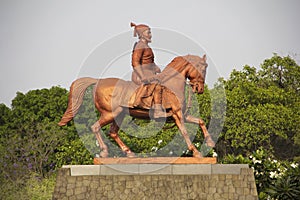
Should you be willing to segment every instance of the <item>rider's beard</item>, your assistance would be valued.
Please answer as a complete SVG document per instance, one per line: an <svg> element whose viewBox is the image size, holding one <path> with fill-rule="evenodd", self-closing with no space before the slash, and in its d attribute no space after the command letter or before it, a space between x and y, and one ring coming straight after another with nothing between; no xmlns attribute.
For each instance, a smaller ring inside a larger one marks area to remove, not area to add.
<svg viewBox="0 0 300 200"><path fill-rule="evenodd" d="M148 43L151 43L152 42L151 37L148 37L142 36L141 39Z"/></svg>

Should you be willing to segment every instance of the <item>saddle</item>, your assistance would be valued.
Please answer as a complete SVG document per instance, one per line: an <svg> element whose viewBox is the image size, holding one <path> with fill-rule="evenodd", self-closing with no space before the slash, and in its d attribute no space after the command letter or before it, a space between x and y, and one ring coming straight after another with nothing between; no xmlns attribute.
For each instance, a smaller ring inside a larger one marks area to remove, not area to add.
<svg viewBox="0 0 300 200"><path fill-rule="evenodd" d="M162 86L156 83L154 83L150 84L142 85L136 90L135 95L133 106L135 107L147 109L150 109L153 103L154 95L154 93L161 89Z"/></svg>
<svg viewBox="0 0 300 200"><path fill-rule="evenodd" d="M118 105L123 107L134 108L151 109L153 106L154 93L163 91L162 92L162 106L166 109L171 108L170 93L172 93L166 87L161 85L158 83L153 83L141 85L137 85L134 83L130 81L126 81L126 84L122 84L122 87L119 87L118 91L115 91L116 95L119 93L118 96L119 101Z"/></svg>

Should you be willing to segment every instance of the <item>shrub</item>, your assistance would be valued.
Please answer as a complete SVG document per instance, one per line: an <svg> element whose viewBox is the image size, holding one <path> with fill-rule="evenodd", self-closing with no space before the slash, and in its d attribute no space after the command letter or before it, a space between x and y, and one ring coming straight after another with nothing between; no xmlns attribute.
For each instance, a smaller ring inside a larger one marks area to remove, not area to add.
<svg viewBox="0 0 300 200"><path fill-rule="evenodd" d="M248 164L254 171L257 189L259 195L259 199L295 199L299 198L300 194L300 175L299 164L294 162L282 161L277 160L271 155L261 148L262 149L257 150L251 155L249 157L245 157L241 155L236 156L232 155L228 155L223 158L222 163L227 164L231 163L232 164Z"/></svg>

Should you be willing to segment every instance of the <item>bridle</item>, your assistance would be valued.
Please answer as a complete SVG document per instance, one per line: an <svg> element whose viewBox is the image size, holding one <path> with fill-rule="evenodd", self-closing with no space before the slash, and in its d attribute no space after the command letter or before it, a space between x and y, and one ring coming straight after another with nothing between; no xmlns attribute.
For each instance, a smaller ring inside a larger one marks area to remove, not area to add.
<svg viewBox="0 0 300 200"><path fill-rule="evenodd" d="M184 113L185 117L187 115L189 111L192 106L192 93L196 92L195 89L196 88L200 86L200 85L204 85L205 82L202 74L200 73L199 73L201 77L197 78L194 78L198 81L190 81L186 80L185 82L187 86L188 85L191 87L188 87L188 96L186 105L186 109Z"/></svg>
<svg viewBox="0 0 300 200"><path fill-rule="evenodd" d="M194 88L201 87L199 86L204 85L205 81L204 80L203 74L199 72L198 73L199 75L197 77L190 81L185 81L186 83L187 84L193 87ZM192 65L193 67L192 71L193 69L193 71L196 70L198 71L198 69ZM186 76L189 77L189 74L193 72L188 72L190 73ZM193 92L195 92L194 90Z"/></svg>

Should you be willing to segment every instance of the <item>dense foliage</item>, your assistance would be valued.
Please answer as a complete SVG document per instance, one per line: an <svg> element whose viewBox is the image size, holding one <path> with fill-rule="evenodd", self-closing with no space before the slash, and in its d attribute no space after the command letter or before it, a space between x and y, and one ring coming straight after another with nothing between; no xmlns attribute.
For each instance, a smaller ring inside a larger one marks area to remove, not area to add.
<svg viewBox="0 0 300 200"><path fill-rule="evenodd" d="M270 153L275 155L278 159L287 159L291 160L299 156L300 150L299 146L300 128L300 68L291 57L281 57L275 54L271 59L265 60L258 71L253 67L245 66L242 71L238 71L234 70L228 80L221 80L225 87L227 103L226 119L222 133L218 143L217 149L218 153L221 157L228 154L239 154L246 155L262 147Z"/></svg>
<svg viewBox="0 0 300 200"><path fill-rule="evenodd" d="M253 67L245 66L242 71L238 71L234 70L228 80L221 80L225 87L226 91L227 107L226 118L223 131L217 145L216 149L223 163L247 163L254 169L257 188L259 195L259 199L299 199L300 195L300 187L299 176L300 170L299 165L300 145L299 141L300 135L300 68L292 58L288 57L281 57L275 54L272 58L266 60L262 63L260 71Z"/></svg>
<svg viewBox="0 0 300 200"><path fill-rule="evenodd" d="M0 192L3 199L31 199L38 195L37 190L46 190L45 198L49 196L49 187L53 189L55 178L55 170L65 164L83 164L92 163L92 157L89 152L85 149L72 123L68 126L63 128L56 126L67 105L67 91L59 87L53 87L50 89L34 90L24 94L18 92L16 97L12 101L11 109L2 104L0 106L0 184ZM32 183L33 187L29 187Z"/></svg>
<svg viewBox="0 0 300 200"><path fill-rule="evenodd" d="M259 196L259 199L278 199L282 200L297 199L300 197L300 171L299 164L295 162L283 161L276 160L274 157L261 148L250 154L247 158L241 155L235 156L231 154L227 155L222 161L223 164L230 163L234 163L238 164L242 163L247 164L254 170L255 179L258 192Z"/></svg>
<svg viewBox="0 0 300 200"><path fill-rule="evenodd" d="M190 134L196 147L203 152L218 155L220 163L247 163L254 168L257 186L261 198L287 199L299 195L299 171L300 149L300 68L291 57L281 57L275 54L272 58L265 60L259 68L246 66L240 71L234 70L228 80L222 79L211 90L206 87L205 94L192 96L192 108L188 111L195 116L200 117L205 121L214 139L218 141L216 147L212 150L203 145L203 135L201 129L194 125L187 125ZM99 155L99 148L94 136L90 130L90 126L98 119L99 115L95 109L92 100L92 88L88 88L83 104L77 116L64 128L57 125L67 106L67 90L59 87L53 87L49 89L33 90L25 94L18 92L10 108L0 103L0 192L3 199L50 199L55 180L56 169L65 164L92 164L93 157ZM191 156L191 152L187 151L186 145L174 124L167 124L151 121L138 120L126 117L121 128L120 137L138 156ZM102 127L102 135L109 146L110 156L124 156L113 140L108 136L110 126Z"/></svg>

